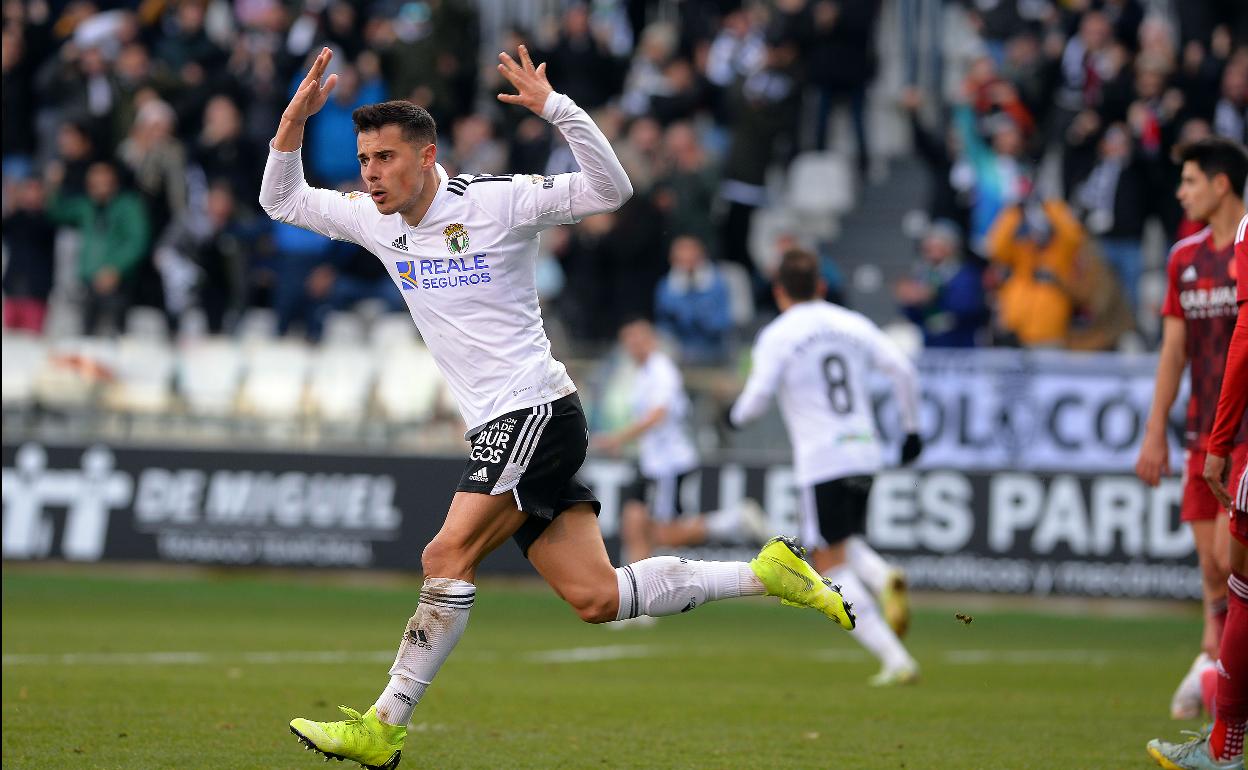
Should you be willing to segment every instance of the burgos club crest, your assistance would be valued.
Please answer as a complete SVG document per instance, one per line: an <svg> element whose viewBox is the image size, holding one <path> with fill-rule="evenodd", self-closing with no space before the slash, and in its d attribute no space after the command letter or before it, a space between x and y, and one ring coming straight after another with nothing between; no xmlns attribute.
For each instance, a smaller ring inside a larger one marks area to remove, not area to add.
<svg viewBox="0 0 1248 770"><path fill-rule="evenodd" d="M460 254L465 252L469 247L469 236L464 226L459 223L454 223L444 228L444 234L445 240L448 250L451 254Z"/></svg>

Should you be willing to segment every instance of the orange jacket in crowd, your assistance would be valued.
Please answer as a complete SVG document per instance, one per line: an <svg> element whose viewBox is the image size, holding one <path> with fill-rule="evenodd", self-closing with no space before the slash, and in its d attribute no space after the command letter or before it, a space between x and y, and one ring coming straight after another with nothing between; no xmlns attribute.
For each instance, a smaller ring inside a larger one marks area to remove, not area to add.
<svg viewBox="0 0 1248 770"><path fill-rule="evenodd" d="M1084 239L1084 230L1061 200L1046 200L1043 205L1051 235L1042 244L1019 230L1024 221L1023 208L1017 205L1002 210L989 231L986 242L988 254L995 264L1007 270L1008 274L998 293L998 322L1002 328L1014 334L1024 346L1061 346L1066 342L1073 310L1073 300L1067 289L1071 282L1078 253Z"/></svg>

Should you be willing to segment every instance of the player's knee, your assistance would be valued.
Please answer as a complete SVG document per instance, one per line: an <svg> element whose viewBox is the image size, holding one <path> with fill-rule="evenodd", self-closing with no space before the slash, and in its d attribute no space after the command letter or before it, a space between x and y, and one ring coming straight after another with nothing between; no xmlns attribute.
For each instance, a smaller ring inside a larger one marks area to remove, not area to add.
<svg viewBox="0 0 1248 770"><path fill-rule="evenodd" d="M618 613L619 599L617 587L613 583L609 590L589 587L568 593L565 598L583 621L596 624L610 622L616 620Z"/></svg>
<svg viewBox="0 0 1248 770"><path fill-rule="evenodd" d="M474 566L470 557L464 551L453 544L442 541L435 537L423 550L421 559L423 572L426 577L441 577L465 580L470 580L474 571Z"/></svg>

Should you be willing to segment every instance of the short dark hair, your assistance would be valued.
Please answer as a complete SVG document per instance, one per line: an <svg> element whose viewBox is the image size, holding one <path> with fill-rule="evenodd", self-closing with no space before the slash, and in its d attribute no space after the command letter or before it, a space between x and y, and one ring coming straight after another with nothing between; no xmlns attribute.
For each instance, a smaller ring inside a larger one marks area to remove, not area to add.
<svg viewBox="0 0 1248 770"><path fill-rule="evenodd" d="M1229 181L1232 193L1239 198L1243 198L1245 185L1248 180L1248 155L1243 146L1231 140L1220 137L1210 137L1190 144L1182 148L1180 155L1180 164L1193 161L1210 180L1220 174L1225 174Z"/></svg>
<svg viewBox="0 0 1248 770"><path fill-rule="evenodd" d="M402 100L389 101L361 106L353 111L352 116L355 132L376 131L387 125L396 125L400 127L404 140L410 142L435 143L437 134L435 121L428 111L413 103Z"/></svg>
<svg viewBox="0 0 1248 770"><path fill-rule="evenodd" d="M792 248L783 254L777 272L776 281L788 296L795 301L805 301L816 298L821 273L819 261L815 254L800 248Z"/></svg>

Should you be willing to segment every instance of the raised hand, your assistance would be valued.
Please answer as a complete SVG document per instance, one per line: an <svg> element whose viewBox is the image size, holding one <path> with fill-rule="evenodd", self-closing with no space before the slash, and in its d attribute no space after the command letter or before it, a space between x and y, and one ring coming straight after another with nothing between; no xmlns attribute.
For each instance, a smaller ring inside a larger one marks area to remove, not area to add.
<svg viewBox="0 0 1248 770"><path fill-rule="evenodd" d="M500 63L498 67L499 72L517 89L517 94L498 94L497 98L502 102L524 106L540 116L549 95L553 90L546 76L546 64L543 63L535 67L525 45L519 45L520 64L513 60L511 56L504 52L499 54Z"/></svg>
<svg viewBox="0 0 1248 770"><path fill-rule="evenodd" d="M322 85L320 81L333 55L329 48L325 46L319 54L282 115L283 119L302 124L310 117L322 109L337 82L338 74L331 74Z"/></svg>

